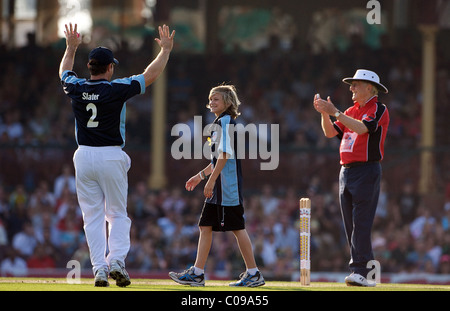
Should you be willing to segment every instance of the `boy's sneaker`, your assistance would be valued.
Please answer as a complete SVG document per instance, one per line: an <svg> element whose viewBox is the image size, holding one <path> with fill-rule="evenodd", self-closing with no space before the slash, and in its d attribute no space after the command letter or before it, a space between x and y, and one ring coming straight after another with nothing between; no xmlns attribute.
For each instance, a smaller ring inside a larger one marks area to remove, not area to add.
<svg viewBox="0 0 450 311"><path fill-rule="evenodd" d="M110 264L110 271L109 273L112 278L116 281L116 285L120 287L125 287L131 284L130 278L123 264L117 260L113 260Z"/></svg>
<svg viewBox="0 0 450 311"><path fill-rule="evenodd" d="M204 274L198 275L197 276L194 272L194 268L193 266L181 273L169 272L169 277L176 282L183 285L198 286L205 286L205 281Z"/></svg>
<svg viewBox="0 0 450 311"><path fill-rule="evenodd" d="M376 282L370 281L361 275L356 273L353 273L351 274L345 278L345 282L347 285L348 286L355 286L370 287L374 287L376 286Z"/></svg>
<svg viewBox="0 0 450 311"><path fill-rule="evenodd" d="M229 286L236 287L256 287L264 285L265 283L264 279L261 272L257 271L254 275L249 275L248 271L241 273L239 277L240 279L239 281L232 283L229 284Z"/></svg>
<svg viewBox="0 0 450 311"><path fill-rule="evenodd" d="M99 268L95 273L95 280L94 286L97 287L107 287L109 286L108 277L108 273L106 269L104 268Z"/></svg>

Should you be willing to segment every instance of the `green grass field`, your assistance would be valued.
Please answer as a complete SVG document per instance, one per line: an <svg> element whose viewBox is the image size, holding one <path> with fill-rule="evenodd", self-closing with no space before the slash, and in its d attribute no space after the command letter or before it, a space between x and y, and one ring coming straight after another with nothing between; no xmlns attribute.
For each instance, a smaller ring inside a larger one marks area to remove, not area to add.
<svg viewBox="0 0 450 311"><path fill-rule="evenodd" d="M98 288L93 286L93 279L81 279L81 284L68 284L66 279L44 278L0 278L0 291L129 291L214 291L251 291L265 292L268 291L450 291L450 285L399 284L378 284L375 288L348 287L343 283L330 283L312 282L310 286L301 286L299 282L289 282L267 281L265 286L254 288L233 288L228 286L229 281L206 281L206 287L192 287L179 285L168 279L133 279L131 285L125 288L116 287L114 280L110 280L110 286L106 288Z"/></svg>

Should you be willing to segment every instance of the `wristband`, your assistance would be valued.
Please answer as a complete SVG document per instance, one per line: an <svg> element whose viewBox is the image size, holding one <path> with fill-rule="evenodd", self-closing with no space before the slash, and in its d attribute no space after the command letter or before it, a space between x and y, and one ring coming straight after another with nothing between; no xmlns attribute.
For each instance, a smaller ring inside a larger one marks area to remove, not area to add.
<svg viewBox="0 0 450 311"><path fill-rule="evenodd" d="M202 175L200 171L198 174L198 176L202 179L200 180L204 180L203 176Z"/></svg>

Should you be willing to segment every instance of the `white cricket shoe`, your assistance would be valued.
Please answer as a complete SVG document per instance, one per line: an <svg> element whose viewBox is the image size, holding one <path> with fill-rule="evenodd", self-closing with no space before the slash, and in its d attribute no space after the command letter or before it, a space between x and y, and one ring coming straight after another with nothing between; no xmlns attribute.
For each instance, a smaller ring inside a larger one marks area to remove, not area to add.
<svg viewBox="0 0 450 311"><path fill-rule="evenodd" d="M361 275L356 273L353 273L351 274L345 278L345 282L347 285L348 286L355 286L370 287L374 287L376 286L376 282L370 281Z"/></svg>
<svg viewBox="0 0 450 311"><path fill-rule="evenodd" d="M116 260L112 260L110 264L110 271L109 273L112 278L116 281L116 285L120 287L125 287L131 284L130 278L126 270L125 269L124 264Z"/></svg>
<svg viewBox="0 0 450 311"><path fill-rule="evenodd" d="M104 268L99 268L95 273L94 287L107 287L109 286L108 277L108 271Z"/></svg>

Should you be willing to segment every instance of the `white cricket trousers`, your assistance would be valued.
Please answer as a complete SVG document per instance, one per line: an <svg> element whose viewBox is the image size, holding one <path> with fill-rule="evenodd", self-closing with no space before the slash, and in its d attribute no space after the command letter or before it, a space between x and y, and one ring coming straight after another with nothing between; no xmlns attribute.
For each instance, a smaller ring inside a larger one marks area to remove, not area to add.
<svg viewBox="0 0 450 311"><path fill-rule="evenodd" d="M101 268L108 268L111 260L118 260L124 264L130 247L130 233L131 221L127 215L128 171L131 166L131 158L118 146L98 147L80 146L75 152L73 159L75 168L77 196L83 217L85 234L90 253L90 257L94 273ZM108 225L108 236L106 230L106 221Z"/></svg>

